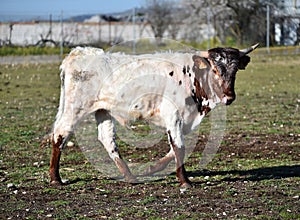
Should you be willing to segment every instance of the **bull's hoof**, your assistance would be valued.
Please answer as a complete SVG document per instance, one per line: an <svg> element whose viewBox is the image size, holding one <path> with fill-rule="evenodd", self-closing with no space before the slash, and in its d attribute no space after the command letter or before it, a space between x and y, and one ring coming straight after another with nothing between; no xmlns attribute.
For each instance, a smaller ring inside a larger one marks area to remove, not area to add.
<svg viewBox="0 0 300 220"><path fill-rule="evenodd" d="M126 182L134 184L134 183L138 183L139 182L135 176L131 175L132 176L126 176L125 179Z"/></svg>
<svg viewBox="0 0 300 220"><path fill-rule="evenodd" d="M191 183L187 182L183 182L185 183L180 184L180 188L185 189L191 188L192 187Z"/></svg>
<svg viewBox="0 0 300 220"><path fill-rule="evenodd" d="M50 185L54 186L58 186L63 185L63 182L60 180L51 180L50 183Z"/></svg>

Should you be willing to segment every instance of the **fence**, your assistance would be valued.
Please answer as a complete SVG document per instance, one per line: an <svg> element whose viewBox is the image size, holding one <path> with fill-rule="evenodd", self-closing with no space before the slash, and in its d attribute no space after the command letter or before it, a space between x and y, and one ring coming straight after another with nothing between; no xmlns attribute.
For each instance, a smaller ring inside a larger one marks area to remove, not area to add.
<svg viewBox="0 0 300 220"><path fill-rule="evenodd" d="M101 22L97 23L67 22L62 23L58 22L48 23L50 22L24 22L20 23L0 23L0 36L1 44L10 44L22 46L35 45L41 42L45 42L49 44L54 44L60 42L63 38L63 42L74 45L83 44L92 44L96 42L118 42L131 40L135 38L146 38L153 37L153 34L150 25L145 23L139 23L133 24L129 22Z"/></svg>

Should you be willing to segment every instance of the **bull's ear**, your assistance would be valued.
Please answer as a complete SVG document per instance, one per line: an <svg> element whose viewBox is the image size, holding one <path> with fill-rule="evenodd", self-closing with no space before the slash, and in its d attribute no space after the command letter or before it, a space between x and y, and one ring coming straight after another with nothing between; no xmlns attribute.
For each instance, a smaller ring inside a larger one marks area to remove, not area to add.
<svg viewBox="0 0 300 220"><path fill-rule="evenodd" d="M239 58L239 62L238 69L243 70L244 70L250 61L250 57L246 55L243 56Z"/></svg>
<svg viewBox="0 0 300 220"><path fill-rule="evenodd" d="M192 60L193 58L194 64L194 65L200 69L205 69L210 67L210 65L207 59L203 57L197 55L193 55Z"/></svg>

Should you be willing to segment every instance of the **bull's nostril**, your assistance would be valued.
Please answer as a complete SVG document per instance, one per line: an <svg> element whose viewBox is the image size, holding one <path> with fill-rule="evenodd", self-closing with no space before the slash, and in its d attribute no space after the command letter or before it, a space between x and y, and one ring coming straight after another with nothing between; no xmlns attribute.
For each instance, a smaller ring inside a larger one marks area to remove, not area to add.
<svg viewBox="0 0 300 220"><path fill-rule="evenodd" d="M228 105L229 105L235 100L235 96L231 96L225 95L224 96L222 99L222 103Z"/></svg>

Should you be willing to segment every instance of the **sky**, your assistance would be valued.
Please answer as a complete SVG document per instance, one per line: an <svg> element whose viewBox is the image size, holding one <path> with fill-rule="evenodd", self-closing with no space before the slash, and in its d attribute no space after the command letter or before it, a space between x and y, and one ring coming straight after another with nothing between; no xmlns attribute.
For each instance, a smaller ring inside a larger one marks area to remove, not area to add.
<svg viewBox="0 0 300 220"><path fill-rule="evenodd" d="M3 20L3 17L24 16L36 16L34 17L43 16L48 16L51 14L54 16L59 16L63 10L64 17L86 14L90 14L119 12L136 7L140 7L145 4L145 0L0 0L0 16Z"/></svg>

